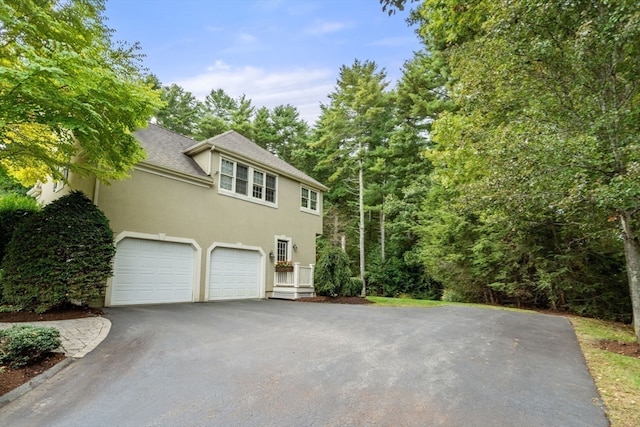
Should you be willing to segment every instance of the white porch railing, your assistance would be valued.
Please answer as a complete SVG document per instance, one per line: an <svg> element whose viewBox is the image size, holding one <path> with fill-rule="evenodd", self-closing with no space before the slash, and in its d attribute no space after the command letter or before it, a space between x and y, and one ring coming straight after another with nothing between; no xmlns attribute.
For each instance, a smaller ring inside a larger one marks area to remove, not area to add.
<svg viewBox="0 0 640 427"><path fill-rule="evenodd" d="M298 263L294 263L293 267L293 271L283 272L274 272L274 286L272 298L293 299L297 299L303 297L311 297L315 296L315 292L313 280L314 272L314 265L302 266Z"/></svg>

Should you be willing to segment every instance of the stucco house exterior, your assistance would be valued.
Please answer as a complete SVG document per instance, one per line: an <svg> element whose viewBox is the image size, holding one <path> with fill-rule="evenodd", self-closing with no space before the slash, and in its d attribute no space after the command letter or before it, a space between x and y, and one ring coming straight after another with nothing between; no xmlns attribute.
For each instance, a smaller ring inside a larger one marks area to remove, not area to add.
<svg viewBox="0 0 640 427"><path fill-rule="evenodd" d="M66 182L47 182L32 189L30 193L45 205L72 190L84 191L106 215L114 232L116 252L113 277L108 281L105 306L263 298L271 297L292 299L314 295L313 282L316 238L322 231L322 198L325 186L234 131L229 131L206 141L198 142L150 123L149 127L134 132L147 154L146 159L135 166L128 179L104 185L97 180L70 175ZM275 272L278 261L292 261L293 271Z"/></svg>

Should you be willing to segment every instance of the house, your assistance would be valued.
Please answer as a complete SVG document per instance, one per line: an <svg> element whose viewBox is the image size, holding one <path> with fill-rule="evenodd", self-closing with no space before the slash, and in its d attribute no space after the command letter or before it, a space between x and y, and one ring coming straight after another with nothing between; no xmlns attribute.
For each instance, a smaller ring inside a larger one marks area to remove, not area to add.
<svg viewBox="0 0 640 427"><path fill-rule="evenodd" d="M276 297L291 299L314 295L313 280L316 238L322 231L322 198L325 186L234 131L229 131L208 140L198 142L153 124L134 133L147 154L146 159L135 166L128 179L104 185L96 179L83 178L70 174L66 183L48 182L30 191L41 203L47 203L73 190L84 191L106 215L114 232L116 248L113 277L108 281L105 302L106 306ZM275 272L275 264L281 261L292 261L293 271Z"/></svg>

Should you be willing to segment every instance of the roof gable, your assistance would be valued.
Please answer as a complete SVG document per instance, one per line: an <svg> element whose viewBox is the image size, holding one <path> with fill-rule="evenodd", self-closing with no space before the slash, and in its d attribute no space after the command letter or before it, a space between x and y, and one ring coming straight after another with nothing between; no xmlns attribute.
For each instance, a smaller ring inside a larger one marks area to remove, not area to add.
<svg viewBox="0 0 640 427"><path fill-rule="evenodd" d="M211 149L232 155L236 155L255 163L281 173L297 180L304 182L324 191L326 191L327 187L298 169L273 154L237 132L230 130L219 135L208 139L197 144L184 152L188 153L197 152L205 148Z"/></svg>

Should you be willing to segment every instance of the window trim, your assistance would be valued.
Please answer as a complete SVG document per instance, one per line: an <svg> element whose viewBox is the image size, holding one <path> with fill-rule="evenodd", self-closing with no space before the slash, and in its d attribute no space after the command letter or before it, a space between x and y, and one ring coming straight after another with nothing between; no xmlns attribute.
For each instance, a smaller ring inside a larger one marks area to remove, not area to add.
<svg viewBox="0 0 640 427"><path fill-rule="evenodd" d="M220 156L219 167L218 193L223 195L228 196L274 208L278 208L278 184L279 176L273 173L268 172L263 169L257 168L247 163L233 159L229 157ZM239 165L247 168L247 178L246 180L247 194L237 193L237 183L238 177L237 170ZM254 183L255 171L262 175L262 183L260 186L262 189L260 198L254 196ZM273 177L275 194L274 201L267 201L267 185L268 177ZM232 175L222 172L222 166L225 161L233 165L233 170ZM231 189L222 188L222 176L231 177Z"/></svg>
<svg viewBox="0 0 640 427"><path fill-rule="evenodd" d="M321 205L321 192L317 190L311 188L307 186L301 185L300 188L300 209L301 211L317 215L320 215ZM315 194L315 198L316 208L314 209L310 207L313 199L312 194ZM306 197L303 197L303 194L306 190L308 195L306 198L307 202L307 207L303 203Z"/></svg>
<svg viewBox="0 0 640 427"><path fill-rule="evenodd" d="M292 252L293 238L289 236L283 235L274 235L274 252L275 256L274 258L274 262L287 261L292 261L293 254ZM287 258L283 260L279 260L278 247L278 241L282 241L286 242L287 246L286 248L287 252L286 256Z"/></svg>

